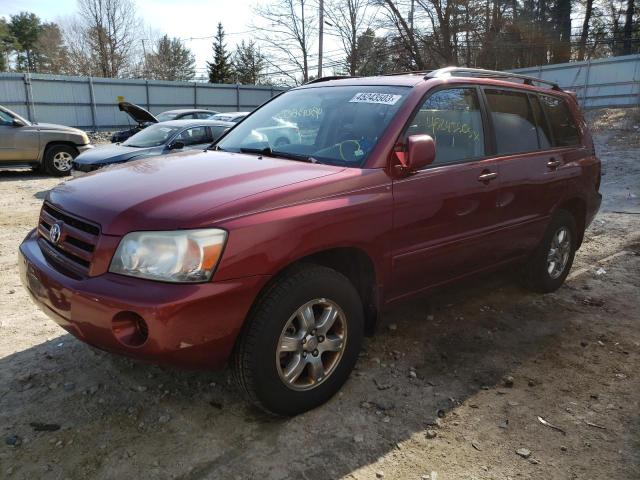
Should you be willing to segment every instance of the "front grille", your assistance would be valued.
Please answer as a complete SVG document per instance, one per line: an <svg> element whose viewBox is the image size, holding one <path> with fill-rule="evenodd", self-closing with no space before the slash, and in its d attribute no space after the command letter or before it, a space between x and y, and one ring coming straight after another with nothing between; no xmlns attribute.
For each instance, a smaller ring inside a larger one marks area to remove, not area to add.
<svg viewBox="0 0 640 480"><path fill-rule="evenodd" d="M40 243L44 253L61 265L66 268L85 273L89 271L101 229L96 225L68 214L46 203L41 208L38 231L41 238ZM58 240L51 238L51 230L54 225L58 226L60 232Z"/></svg>

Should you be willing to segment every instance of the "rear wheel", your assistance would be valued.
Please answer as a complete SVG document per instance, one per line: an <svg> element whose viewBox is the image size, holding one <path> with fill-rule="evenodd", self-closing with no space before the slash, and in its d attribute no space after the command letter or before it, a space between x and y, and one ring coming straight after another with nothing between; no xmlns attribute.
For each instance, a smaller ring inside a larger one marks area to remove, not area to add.
<svg viewBox="0 0 640 480"><path fill-rule="evenodd" d="M240 388L249 400L268 412L281 415L295 415L321 405L337 392L346 380L354 367L363 337L363 309L358 293L347 278L332 269L315 265L305 265L295 269L277 281L259 301L249 318L236 347L233 362L234 375Z"/></svg>
<svg viewBox="0 0 640 480"><path fill-rule="evenodd" d="M66 145L53 145L48 148L45 153L44 163L47 173L54 176L64 176L69 175L72 167L72 161L78 154L77 150L73 147Z"/></svg>
<svg viewBox="0 0 640 480"><path fill-rule="evenodd" d="M575 254L577 243L576 223L572 214L564 210L558 210L553 216L542 241L525 268L525 282L528 287L535 291L546 293L555 291L563 284L571 268Z"/></svg>

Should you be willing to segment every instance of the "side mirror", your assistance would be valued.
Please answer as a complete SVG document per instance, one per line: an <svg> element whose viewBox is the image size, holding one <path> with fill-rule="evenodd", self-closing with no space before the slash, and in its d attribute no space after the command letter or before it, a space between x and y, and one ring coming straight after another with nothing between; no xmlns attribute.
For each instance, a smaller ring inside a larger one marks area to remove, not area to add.
<svg viewBox="0 0 640 480"><path fill-rule="evenodd" d="M404 169L408 172L415 172L431 164L435 158L435 143L432 137L423 133L422 135L412 135L407 138L406 153L404 159Z"/></svg>
<svg viewBox="0 0 640 480"><path fill-rule="evenodd" d="M184 148L185 146L184 142L177 140L168 145L168 148L169 150L180 149Z"/></svg>
<svg viewBox="0 0 640 480"><path fill-rule="evenodd" d="M21 127L26 125L20 120L16 118L15 117L12 121L12 126L15 127Z"/></svg>

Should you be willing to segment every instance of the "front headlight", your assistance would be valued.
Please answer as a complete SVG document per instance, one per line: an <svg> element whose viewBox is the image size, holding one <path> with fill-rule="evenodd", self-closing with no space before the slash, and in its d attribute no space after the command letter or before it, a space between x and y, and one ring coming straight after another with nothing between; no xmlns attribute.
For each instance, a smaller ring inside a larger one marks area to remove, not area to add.
<svg viewBox="0 0 640 480"><path fill-rule="evenodd" d="M217 265L227 238L227 232L216 228L165 232L153 231L132 232L124 236L115 253L109 269L110 272L153 280L180 283L191 283L209 281Z"/></svg>

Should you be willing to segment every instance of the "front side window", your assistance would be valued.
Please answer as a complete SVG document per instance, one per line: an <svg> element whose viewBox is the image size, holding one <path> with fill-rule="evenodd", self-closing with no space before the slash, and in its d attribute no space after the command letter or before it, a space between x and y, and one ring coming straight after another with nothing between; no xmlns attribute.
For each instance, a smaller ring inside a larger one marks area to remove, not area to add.
<svg viewBox="0 0 640 480"><path fill-rule="evenodd" d="M171 127L160 124L154 124L144 129L127 139L122 145L131 147L144 148L159 146L165 143L182 128L180 127Z"/></svg>
<svg viewBox="0 0 640 480"><path fill-rule="evenodd" d="M405 135L429 134L435 141L436 149L434 164L453 163L485 156L484 133L482 119L476 88L453 88L438 91L429 96L424 102L415 116L410 123Z"/></svg>
<svg viewBox="0 0 640 480"><path fill-rule="evenodd" d="M539 149L537 128L535 119L526 93L507 90L485 89L486 96L495 133L497 155L535 151Z"/></svg>
<svg viewBox="0 0 640 480"><path fill-rule="evenodd" d="M556 146L562 147L567 146L574 146L580 144L580 136L576 125L565 101L561 99L547 95L540 95L541 102L549 120Z"/></svg>
<svg viewBox="0 0 640 480"><path fill-rule="evenodd" d="M357 167L362 166L409 93L410 87L394 86L321 86L288 91L260 108L227 134L217 145L218 149L235 152L255 153L314 162Z"/></svg>
<svg viewBox="0 0 640 480"><path fill-rule="evenodd" d="M175 140L183 142L185 146L200 145L198 144L212 143L213 139L211 134L208 128L204 126L200 126L196 127L190 128L182 132L177 136Z"/></svg>

